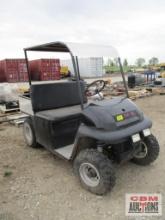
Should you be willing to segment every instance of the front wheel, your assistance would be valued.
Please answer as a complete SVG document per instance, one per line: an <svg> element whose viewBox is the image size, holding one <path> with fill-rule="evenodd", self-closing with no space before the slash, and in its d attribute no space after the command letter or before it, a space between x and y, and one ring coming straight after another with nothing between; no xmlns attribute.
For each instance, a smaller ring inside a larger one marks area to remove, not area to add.
<svg viewBox="0 0 165 220"><path fill-rule="evenodd" d="M79 176L80 181L83 187L89 191L95 194L100 195L106 194L109 190L110 191L115 184L115 173L110 160L104 155L96 150L92 149L87 149L82 151L81 151L75 159L74 162L74 169L75 173Z"/></svg>
<svg viewBox="0 0 165 220"><path fill-rule="evenodd" d="M148 165L156 160L159 154L159 144L157 140L154 136L155 135L151 135L146 137L140 142L140 151L135 154L133 160L132 158L132 162L136 163L136 164L144 166Z"/></svg>

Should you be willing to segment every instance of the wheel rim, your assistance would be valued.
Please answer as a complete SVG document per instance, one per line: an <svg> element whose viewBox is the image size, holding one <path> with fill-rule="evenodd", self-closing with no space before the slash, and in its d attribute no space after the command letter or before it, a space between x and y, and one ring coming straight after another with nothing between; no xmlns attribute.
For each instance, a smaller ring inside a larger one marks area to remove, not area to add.
<svg viewBox="0 0 165 220"><path fill-rule="evenodd" d="M31 128L29 124L25 123L24 126L24 132L27 143L30 145L32 144L33 136Z"/></svg>
<svg viewBox="0 0 165 220"><path fill-rule="evenodd" d="M141 159L146 157L148 153L148 148L145 142L141 141L140 146L140 151L135 154L134 157L134 158Z"/></svg>
<svg viewBox="0 0 165 220"><path fill-rule="evenodd" d="M95 187L99 184L100 180L100 176L98 171L95 166L89 163L83 163L82 165L81 163L81 167L80 165L79 171L81 178L85 184L91 187Z"/></svg>

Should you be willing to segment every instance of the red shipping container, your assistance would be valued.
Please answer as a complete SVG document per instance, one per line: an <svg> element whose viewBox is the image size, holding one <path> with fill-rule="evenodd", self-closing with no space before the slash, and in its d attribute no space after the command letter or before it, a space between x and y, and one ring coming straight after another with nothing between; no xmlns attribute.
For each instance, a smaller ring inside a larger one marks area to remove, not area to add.
<svg viewBox="0 0 165 220"><path fill-rule="evenodd" d="M0 60L0 82L6 82L6 78L5 74L3 70L2 62Z"/></svg>
<svg viewBox="0 0 165 220"><path fill-rule="evenodd" d="M28 81L28 74L25 59L5 59L0 62L0 75L4 77L1 78L5 78L5 81L10 82L23 82Z"/></svg>
<svg viewBox="0 0 165 220"><path fill-rule="evenodd" d="M55 80L59 80L60 78L60 60L58 59L37 59L39 60L35 60L29 61L30 71L32 80L40 81Z"/></svg>

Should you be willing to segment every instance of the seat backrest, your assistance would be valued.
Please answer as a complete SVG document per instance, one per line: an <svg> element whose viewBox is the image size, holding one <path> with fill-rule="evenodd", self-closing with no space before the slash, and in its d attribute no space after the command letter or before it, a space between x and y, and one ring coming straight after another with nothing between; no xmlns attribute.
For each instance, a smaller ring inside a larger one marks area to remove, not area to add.
<svg viewBox="0 0 165 220"><path fill-rule="evenodd" d="M30 94L32 102L32 105L34 112L45 110L53 109L57 108L70 106L77 105L81 103L79 94L78 90L78 86L76 82L72 81L68 81L70 82L49 83L45 84L37 84L31 85ZM82 92L83 100L84 103L88 101L85 95L85 83L81 81L80 83Z"/></svg>

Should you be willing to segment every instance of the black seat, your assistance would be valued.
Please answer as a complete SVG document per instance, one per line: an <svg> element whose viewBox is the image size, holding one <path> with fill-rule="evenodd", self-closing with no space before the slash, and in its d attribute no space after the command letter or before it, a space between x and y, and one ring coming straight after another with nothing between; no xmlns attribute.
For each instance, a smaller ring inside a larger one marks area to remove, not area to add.
<svg viewBox="0 0 165 220"><path fill-rule="evenodd" d="M31 94L32 105L34 112L34 123L37 140L37 142L44 146L46 146L51 149L57 148L68 145L73 143L78 129L81 122L81 115L80 98L78 90L77 82L60 82L58 83L41 84L31 85ZM85 86L83 82L81 82L81 86L83 98L83 103L87 102L85 95Z"/></svg>
<svg viewBox="0 0 165 220"><path fill-rule="evenodd" d="M30 94L32 102L32 106L35 113L47 110L51 110L55 109L77 105L80 105L81 101L80 100L77 83L71 81L69 82L50 83L44 84L35 84L31 86ZM80 82L82 93L83 102L86 103L87 99L85 95L85 85L83 81ZM49 111L43 114L45 115L49 114L52 115L54 111ZM66 113L68 112L66 111L62 111ZM57 112L60 114L60 111Z"/></svg>
<svg viewBox="0 0 165 220"><path fill-rule="evenodd" d="M80 105L76 105L76 106L65 107L57 109L47 110L41 111L36 113L36 116L41 118L44 119L51 121L57 122L63 120L63 121L75 118L80 118L81 116L81 109Z"/></svg>

